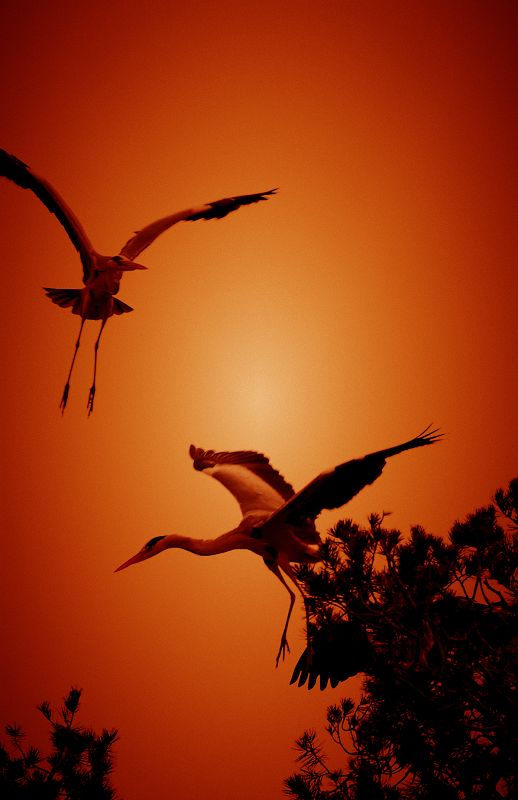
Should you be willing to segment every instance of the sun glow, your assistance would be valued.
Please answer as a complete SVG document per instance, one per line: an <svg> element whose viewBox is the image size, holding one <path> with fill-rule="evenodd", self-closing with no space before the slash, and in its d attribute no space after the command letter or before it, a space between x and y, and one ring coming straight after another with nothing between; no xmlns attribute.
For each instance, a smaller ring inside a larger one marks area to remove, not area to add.
<svg viewBox="0 0 518 800"><path fill-rule="evenodd" d="M293 770L293 741L307 727L323 728L329 696L301 694L287 684L304 639L302 614L293 623L291 658L274 670L278 620L286 605L285 593L254 555L242 552L207 560L172 552L114 576L113 569L148 538L170 532L208 538L238 524L238 507L221 487L192 470L188 444L220 450L261 450L297 490L324 468L413 436L432 421L448 433L443 443L389 463L383 477L342 510L318 518L321 531L349 513L361 522L370 511L390 510L404 533L416 522L437 534L489 499L516 471L516 202L516 3L444 3L273 2L103 3L87 4L6 3L0 60L4 76L1 147L15 153L57 188L103 252L111 253L139 227L188 205L279 186L278 194L218 221L183 223L156 241L142 260L149 270L124 276L119 297L135 309L109 323L100 350L95 413L85 417L99 323L86 324L65 415L59 414L59 402L80 320L46 300L41 286L81 288L81 261L59 223L31 193L0 179L2 280L2 378L4 540L2 555L4 683L0 724L16 720L30 731L36 703L59 700L73 681L82 687L93 726L119 727L121 736L114 781L122 797L227 800L281 796L283 779Z"/></svg>

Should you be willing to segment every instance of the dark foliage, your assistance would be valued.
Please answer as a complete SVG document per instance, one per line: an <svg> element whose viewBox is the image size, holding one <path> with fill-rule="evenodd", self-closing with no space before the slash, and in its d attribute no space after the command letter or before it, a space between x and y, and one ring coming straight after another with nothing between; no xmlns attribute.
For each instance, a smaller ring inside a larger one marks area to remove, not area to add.
<svg viewBox="0 0 518 800"><path fill-rule="evenodd" d="M54 715L48 701L41 702L38 709L49 723L52 748L50 755L44 756L35 748L24 744L25 734L18 725L7 725L5 729L8 739L7 747L0 743L0 796L6 800L115 800L116 792L110 785L110 775L113 765L112 748L118 738L117 730L104 730L98 735L93 730L79 727L75 722L82 690L72 688L64 700L63 707Z"/></svg>
<svg viewBox="0 0 518 800"><path fill-rule="evenodd" d="M286 793L299 800L429 800L493 799L517 796L518 695L516 678L518 543L518 479L495 494L495 504L479 510L453 525L447 541L414 527L405 542L399 532L385 527L386 515L370 517L368 529L347 520L337 525L324 547L323 567L302 567L299 572L310 597L313 654L302 654L292 680L335 684L356 672L364 672L361 700L356 704L348 699L328 708L326 731L338 748L343 767L333 771L313 731L307 731L298 741L300 771L286 780ZM359 629L358 648L353 642Z"/></svg>

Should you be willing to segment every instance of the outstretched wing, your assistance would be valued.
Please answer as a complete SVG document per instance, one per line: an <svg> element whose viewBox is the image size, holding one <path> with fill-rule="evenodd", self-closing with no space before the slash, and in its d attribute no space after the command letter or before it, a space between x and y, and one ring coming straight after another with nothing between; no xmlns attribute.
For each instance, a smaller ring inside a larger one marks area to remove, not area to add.
<svg viewBox="0 0 518 800"><path fill-rule="evenodd" d="M136 232L133 237L129 239L120 251L120 255L133 260L161 234L180 221L188 221L220 219L244 205L252 204L266 199L278 190L272 189L264 192L253 194L231 197L222 199L196 207L184 210L152 222L141 230Z"/></svg>
<svg viewBox="0 0 518 800"><path fill-rule="evenodd" d="M375 653L364 627L356 621L342 620L333 620L310 634L311 647L306 647L294 668L290 684L298 683L299 688L307 682L308 691L312 689L319 680L321 691L329 684L334 688L341 682L361 672L366 672L373 664Z"/></svg>
<svg viewBox="0 0 518 800"><path fill-rule="evenodd" d="M336 509L347 503L366 486L371 484L380 476L388 458L406 450L432 444L442 436L437 429L429 431L430 426L414 438L397 446L369 454L362 458L348 461L320 474L290 499L278 511L273 513L270 519L297 524L306 519L315 519L323 509Z"/></svg>
<svg viewBox="0 0 518 800"><path fill-rule="evenodd" d="M252 451L218 452L211 450L204 450L191 445L189 452L196 470L205 472L215 478L231 492L239 503L243 516L256 511L270 512L280 507L294 495L294 489L270 464L268 458L262 454Z"/></svg>
<svg viewBox="0 0 518 800"><path fill-rule="evenodd" d="M13 155L0 148L0 175L12 181L17 185L22 188L31 190L46 207L49 211L55 215L67 233L73 245L80 255L84 273L84 280L88 280L94 250L87 235L77 217L50 183L36 174L23 162Z"/></svg>

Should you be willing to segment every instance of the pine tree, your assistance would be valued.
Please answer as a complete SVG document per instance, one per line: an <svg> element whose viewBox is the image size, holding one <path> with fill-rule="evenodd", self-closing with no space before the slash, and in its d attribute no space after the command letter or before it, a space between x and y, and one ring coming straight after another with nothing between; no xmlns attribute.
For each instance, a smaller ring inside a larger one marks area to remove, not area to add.
<svg viewBox="0 0 518 800"><path fill-rule="evenodd" d="M110 777L113 766L112 748L118 738L117 730L103 730L99 735L90 729L81 727L75 723L82 690L72 687L59 710L54 714L47 700L41 703L37 708L49 723L52 752L45 757L37 749L24 743L25 734L19 725L7 725L5 729L8 739L7 747L0 743L0 796L6 800L75 800L115 800L117 794L110 784Z"/></svg>
<svg viewBox="0 0 518 800"><path fill-rule="evenodd" d="M447 541L415 526L405 541L400 532L386 527L387 515L371 515L368 528L347 520L336 525L325 545L323 568L303 567L298 570L310 597L312 653L303 652L291 680L304 686L335 684L358 672L365 673L359 703L346 699L328 708L326 730L338 749L342 767L333 769L313 730L298 739L300 770L286 781L286 794L299 800L434 800L493 799L518 795L518 782L516 777L518 701L516 674L518 546L518 478L506 490L497 490L494 503L453 524Z"/></svg>

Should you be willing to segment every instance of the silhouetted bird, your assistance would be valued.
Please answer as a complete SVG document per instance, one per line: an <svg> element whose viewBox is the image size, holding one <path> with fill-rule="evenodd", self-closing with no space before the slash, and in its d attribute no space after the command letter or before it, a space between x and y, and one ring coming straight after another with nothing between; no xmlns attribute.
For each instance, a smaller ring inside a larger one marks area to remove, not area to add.
<svg viewBox="0 0 518 800"><path fill-rule="evenodd" d="M287 630L296 596L285 580L285 574L299 590L305 602L304 593L293 571L291 563L316 562L321 561L320 550L321 540L314 521L323 509L335 509L347 503L364 487L372 483L381 475L386 459L407 450L433 444L442 435L429 427L418 436L402 444L346 462L320 474L297 493L271 465L264 455L251 451L224 452L206 451L191 445L189 452L196 470L205 472L218 480L234 495L240 506L243 517L238 527L214 539L204 540L173 534L156 536L149 540L137 554L118 567L118 571L152 557L169 548L178 548L200 555L214 555L238 549L247 549L261 556L266 565L285 587L290 596L290 604L282 634L276 664L288 649ZM306 623L309 630L308 612L306 606Z"/></svg>
<svg viewBox="0 0 518 800"><path fill-rule="evenodd" d="M64 228L80 257L83 268L84 289L63 289L45 288L46 295L56 304L63 308L71 308L72 313L81 316L81 322L72 360L60 404L62 413L66 406L70 388L70 380L85 320L101 320L101 326L95 345L93 382L89 392L87 407L89 415L93 409L96 386L97 355L102 332L109 317L129 312L134 309L114 296L118 293L123 271L146 269L143 265L133 262L135 258L162 233L180 221L219 219L242 206L262 201L278 190L274 189L259 193L226 198L178 212L155 221L134 234L116 256L103 256L94 249L81 223L63 199L47 180L39 176L15 156L0 148L0 174L24 189L30 189L57 218Z"/></svg>

